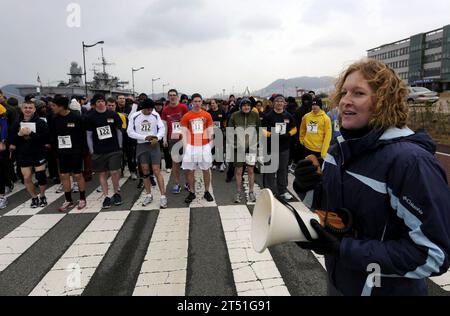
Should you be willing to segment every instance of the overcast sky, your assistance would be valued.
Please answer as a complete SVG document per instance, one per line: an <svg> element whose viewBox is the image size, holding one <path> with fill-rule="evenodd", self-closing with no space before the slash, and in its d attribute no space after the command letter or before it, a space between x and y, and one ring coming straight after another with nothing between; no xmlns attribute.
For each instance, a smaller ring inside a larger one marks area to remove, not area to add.
<svg viewBox="0 0 450 316"><path fill-rule="evenodd" d="M419 33L428 31L450 24L450 2L446 0L396 0L193 0L26 0L0 0L0 31L2 42L0 49L0 86L15 83L36 83L37 72L44 83L67 79L70 63L75 60L82 66L81 42L94 43L103 39L106 58L117 65L108 69L123 80L131 82L131 67L146 67L136 75L136 91L151 92L151 78L163 78L155 84L155 92L161 92L163 82L186 93L199 92L207 96L226 91L243 92L247 85L251 91L263 88L275 80L303 76L336 76L346 65L366 55L366 50ZM72 3L79 4L81 9L81 27L67 27L67 6ZM100 54L100 46L87 50L87 69L92 69Z"/></svg>

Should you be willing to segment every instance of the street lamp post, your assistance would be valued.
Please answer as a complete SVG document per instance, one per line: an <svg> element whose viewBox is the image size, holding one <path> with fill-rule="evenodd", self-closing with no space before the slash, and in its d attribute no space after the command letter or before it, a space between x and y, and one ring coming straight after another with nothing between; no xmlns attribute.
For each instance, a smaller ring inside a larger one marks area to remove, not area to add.
<svg viewBox="0 0 450 316"><path fill-rule="evenodd" d="M163 97L165 94L165 87L170 86L170 84L168 83L164 84L163 85Z"/></svg>
<svg viewBox="0 0 450 316"><path fill-rule="evenodd" d="M144 67L141 67L137 69L132 68L132 86L133 98L135 95L135 86L134 73L139 71L145 69Z"/></svg>
<svg viewBox="0 0 450 316"><path fill-rule="evenodd" d="M154 82L155 82L161 79L162 78L155 78L157 79L152 79L152 98L154 101Z"/></svg>
<svg viewBox="0 0 450 316"><path fill-rule="evenodd" d="M82 44L83 50L83 60L84 68L85 86L85 95L87 99L88 97L88 93L87 78L86 61L85 54L85 50L86 48L90 48L95 46L99 44L104 44L104 41L100 41L92 45L86 45L83 40Z"/></svg>

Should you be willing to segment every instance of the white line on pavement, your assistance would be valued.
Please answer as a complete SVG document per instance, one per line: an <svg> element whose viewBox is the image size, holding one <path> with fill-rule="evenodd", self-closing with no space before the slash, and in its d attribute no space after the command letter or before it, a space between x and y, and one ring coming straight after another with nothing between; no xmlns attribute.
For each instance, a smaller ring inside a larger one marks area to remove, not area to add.
<svg viewBox="0 0 450 316"><path fill-rule="evenodd" d="M52 228L65 216L62 214L52 214L50 215L35 215L2 239L0 241L0 272L3 271L30 248L34 244Z"/></svg>
<svg viewBox="0 0 450 316"><path fill-rule="evenodd" d="M123 225L130 213L128 210L123 212L109 212L99 213L91 223L41 281L31 293L30 296L80 296L89 283L91 279Z"/></svg>
<svg viewBox="0 0 450 316"><path fill-rule="evenodd" d="M133 296L185 296L187 269L188 252L189 234L190 212L189 208L183 209L173 209L161 210L148 248L134 292Z"/></svg>
<svg viewBox="0 0 450 316"><path fill-rule="evenodd" d="M248 209L245 205L238 205L234 206L219 206L219 210L224 231L237 291L239 296L291 296L277 268L269 251L259 254L254 251L251 242L251 218Z"/></svg>

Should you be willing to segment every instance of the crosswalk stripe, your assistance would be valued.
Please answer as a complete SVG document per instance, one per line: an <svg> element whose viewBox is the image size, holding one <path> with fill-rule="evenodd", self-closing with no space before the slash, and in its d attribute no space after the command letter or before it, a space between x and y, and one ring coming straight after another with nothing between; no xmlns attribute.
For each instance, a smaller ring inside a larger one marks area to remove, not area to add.
<svg viewBox="0 0 450 316"><path fill-rule="evenodd" d="M13 198L14 195L19 192L25 189L25 186L21 183L17 183L19 184L15 184L14 187L13 191L8 194L7 197L8 198Z"/></svg>
<svg viewBox="0 0 450 316"><path fill-rule="evenodd" d="M27 221L5 237L0 240L0 272L4 271L11 264L24 253L53 227L64 217L64 215L56 214L54 215L37 215L32 217Z"/></svg>
<svg viewBox="0 0 450 316"><path fill-rule="evenodd" d="M97 213L101 212L104 199L105 198L102 192L100 192L100 193L95 190L94 192L87 196L86 200L87 204L86 208L82 210L74 209L70 212L70 214L93 213ZM119 180L119 187L121 187L128 181L128 177L124 177ZM114 192L111 180L108 180L108 192Z"/></svg>
<svg viewBox="0 0 450 316"><path fill-rule="evenodd" d="M171 209L161 210L144 260L133 296L184 296L186 285L189 235L190 213L189 208L183 209Z"/></svg>
<svg viewBox="0 0 450 316"><path fill-rule="evenodd" d="M217 204L215 198L213 202L209 202L207 201L203 198L205 193L205 187L203 179L203 174L201 170L196 170L195 173L195 189L196 199L191 203L190 208L200 208L217 207ZM214 192L212 183L214 180L212 179L212 175L211 171L209 171L211 175L211 184L209 190L210 194L214 197Z"/></svg>
<svg viewBox="0 0 450 316"><path fill-rule="evenodd" d="M219 206L219 210L231 261L237 291L239 296L290 296L289 292L275 264L271 255L268 251L262 254L258 254L253 250L251 240L251 218L247 206L238 205L236 206Z"/></svg>
<svg viewBox="0 0 450 316"><path fill-rule="evenodd" d="M149 205L145 207L142 204L144 200L147 195L146 190L144 189L141 195L135 203L131 209L131 211L142 211L159 210L160 208L160 201L161 193L159 189L158 184L157 186L152 188L153 202ZM163 176L165 185L167 189L168 184L170 179L170 174L169 174L165 172L161 172L162 176ZM167 191L166 195L169 199L168 193Z"/></svg>
<svg viewBox="0 0 450 316"><path fill-rule="evenodd" d="M110 247L119 231L130 213L128 210L123 212L111 212L99 213L91 223L53 267L35 288L29 296L72 296L81 295L87 285Z"/></svg>
<svg viewBox="0 0 450 316"><path fill-rule="evenodd" d="M38 208L32 209L30 206L31 202L31 198L29 200L12 210L4 215L5 216L32 216L37 214L43 210L43 208ZM59 194L55 193L55 190L56 186L51 186L53 187L49 187L46 191L46 195L48 204L52 203L61 197L64 194Z"/></svg>

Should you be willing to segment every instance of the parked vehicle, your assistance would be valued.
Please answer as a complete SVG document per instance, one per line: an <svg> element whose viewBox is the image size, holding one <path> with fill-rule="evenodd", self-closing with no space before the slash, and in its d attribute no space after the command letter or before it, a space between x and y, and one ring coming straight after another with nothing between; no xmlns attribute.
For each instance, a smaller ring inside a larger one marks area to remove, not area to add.
<svg viewBox="0 0 450 316"><path fill-rule="evenodd" d="M438 93L432 91L426 88L422 87L409 87L409 94L407 98L407 102L410 104L421 103L425 103L432 104L440 100L439 99Z"/></svg>

